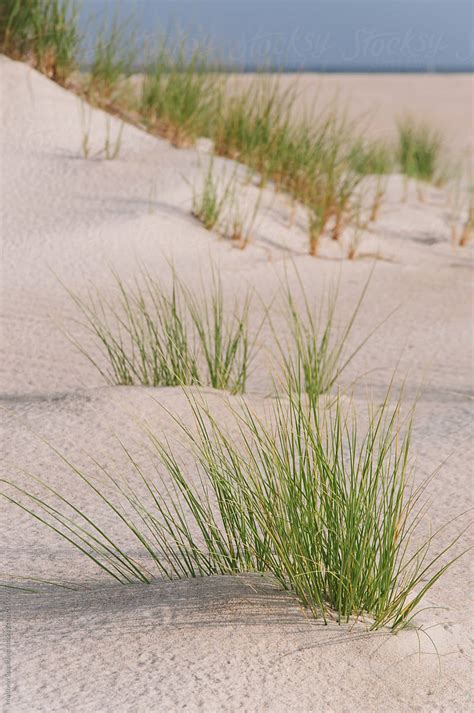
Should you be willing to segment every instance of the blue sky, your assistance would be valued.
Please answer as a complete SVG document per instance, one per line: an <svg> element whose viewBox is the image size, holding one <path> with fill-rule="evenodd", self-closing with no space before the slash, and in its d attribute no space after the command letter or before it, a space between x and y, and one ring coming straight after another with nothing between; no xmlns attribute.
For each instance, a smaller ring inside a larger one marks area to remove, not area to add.
<svg viewBox="0 0 474 713"><path fill-rule="evenodd" d="M474 64L473 3L469 0L129 0L82 0L84 16L94 16L90 29L102 18L116 14L129 27L134 27L141 44L159 28L172 31L178 27L193 38L204 37L210 41L218 55L239 65L260 65L266 61L281 68L308 69L382 70L387 69L472 69Z"/></svg>

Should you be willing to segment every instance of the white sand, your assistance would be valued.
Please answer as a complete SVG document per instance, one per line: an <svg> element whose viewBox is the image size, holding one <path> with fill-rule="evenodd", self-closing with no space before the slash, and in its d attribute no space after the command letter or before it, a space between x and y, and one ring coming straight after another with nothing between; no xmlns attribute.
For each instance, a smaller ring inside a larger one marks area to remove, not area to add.
<svg viewBox="0 0 474 713"><path fill-rule="evenodd" d="M195 150L179 150L132 127L125 127L121 156L113 162L80 159L81 113L78 99L25 66L2 58L1 217L3 248L2 301L2 401L3 407L2 472L23 482L13 466L31 470L53 486L63 488L120 537L118 524L75 482L59 459L31 431L38 432L77 463L86 463L88 454L126 474L128 468L116 445L114 433L127 441L137 458L144 459L143 436L132 415L144 419L158 432L174 433L169 420L152 398L183 417L189 417L189 408L180 389L111 388L65 338L58 326L76 313L55 275L71 288L83 293L87 277L113 296L110 267L129 279L140 262L156 275L164 274L169 257L186 280L197 285L212 255L231 294L249 284L266 300L273 295L287 255L293 257L312 297L317 298L331 280L341 277L340 310L347 315L371 268L371 259L341 262L333 245L325 242L320 261L307 257L302 215L291 231L286 228L287 205L268 194L254 244L242 252L204 230L190 216L191 182L202 173ZM10 711L361 711L466 711L470 710L472 634L468 557L455 565L430 594L428 604L437 608L419 615L438 650L424 634L376 635L309 620L293 599L259 577L217 578L129 587L112 585L86 558L14 508L1 503L2 581L23 577L65 581L90 587L76 593L44 586L36 596L0 591L4 619L10 631ZM383 393L398 363L397 385L406 377L406 398L411 399L424 379L416 420L414 447L420 480L447 458L430 489L432 526L437 526L469 507L472 494L472 248L454 251L450 244L449 209L444 193L430 188L422 204L412 189L407 203L401 203L402 180L393 176L375 233L364 235L361 253L381 253L353 339L357 340L398 305L398 309L358 356L342 380L346 386L361 373L376 399ZM268 367L271 357L264 345L249 384L248 400L260 411L269 388ZM92 139L98 149L104 138L105 115L92 111ZM227 416L225 394L208 391L207 399L223 421ZM436 115L438 97L434 88L426 96L426 114ZM6 687L8 668L3 651L0 655L0 686ZM441 535L446 543L462 525L456 522ZM363 406L366 388L356 387L356 403ZM443 93L448 78L429 78Z"/></svg>

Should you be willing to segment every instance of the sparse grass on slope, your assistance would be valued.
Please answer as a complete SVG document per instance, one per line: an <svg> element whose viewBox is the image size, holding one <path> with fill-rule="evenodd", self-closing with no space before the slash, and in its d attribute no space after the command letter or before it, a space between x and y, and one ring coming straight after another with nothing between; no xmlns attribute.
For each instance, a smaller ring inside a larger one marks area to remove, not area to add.
<svg viewBox="0 0 474 713"><path fill-rule="evenodd" d="M204 47L189 48L184 38L173 44L167 37L156 37L154 56L147 68L140 98L133 100L133 90L126 92L122 81L132 70L134 51L130 51L130 40L113 19L98 35L88 83L82 90L101 105L145 123L149 129L166 137L179 146L190 144L200 135L213 139L218 154L237 159L258 172L263 184L272 179L278 189L284 190L300 202L314 206L316 192L324 191L329 207L325 212L334 219L333 237L337 239L345 222L350 216L349 206L356 182L354 174L386 174L392 165L391 149L380 141L370 142L363 139L339 111L313 113L304 120L295 120L291 113L298 87L283 91L277 76L257 76L243 91L230 91L226 77L213 66ZM78 62L78 54L82 38L78 29L76 3L72 0L3 0L0 10L0 46L2 51L13 57L31 61L41 71L58 81L64 81ZM399 122L398 160L402 171L408 176L425 180L437 180L441 174L439 159L441 144L440 136L429 127L406 118ZM114 93L119 83L123 92L123 98ZM314 253L317 240L313 238L310 252ZM317 222L326 224L319 214Z"/></svg>
<svg viewBox="0 0 474 713"><path fill-rule="evenodd" d="M214 170L214 162L213 157L210 157L203 181L201 189L197 188L193 185L192 209L192 213L195 218L200 221L207 230L211 230L216 227L231 199L234 191L235 181L235 174L228 180L223 176L216 177Z"/></svg>
<svg viewBox="0 0 474 713"><path fill-rule="evenodd" d="M184 440L193 454L198 474L194 479L170 445L149 432L150 443L159 463L158 474L149 474L128 454L136 478L127 480L101 467L102 482L63 460L101 506L105 506L143 551L139 558L106 532L104 523L93 518L68 496L35 479L35 495L12 482L4 483L3 496L63 537L118 582L150 582L156 575L171 579L219 574L258 572L274 575L284 588L293 592L315 617L347 623L352 617L365 619L372 630L387 626L395 631L409 625L425 595L453 562L446 557L455 541L441 546L437 540L438 531L422 534L420 527L425 511L422 499L427 482L415 487L409 473L410 423L403 432L399 427L400 404L390 407L388 396L380 407L369 409L367 426L363 427L355 413L338 397L331 411L289 389L288 400L274 400L269 424L256 416L244 403L233 411L232 435L199 399L188 396L195 417L192 430L175 418Z"/></svg>

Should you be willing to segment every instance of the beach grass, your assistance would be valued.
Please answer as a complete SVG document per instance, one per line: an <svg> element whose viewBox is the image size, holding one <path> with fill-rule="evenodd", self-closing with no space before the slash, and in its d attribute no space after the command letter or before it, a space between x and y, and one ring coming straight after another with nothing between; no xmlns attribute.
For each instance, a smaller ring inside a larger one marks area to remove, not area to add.
<svg viewBox="0 0 474 713"><path fill-rule="evenodd" d="M70 293L79 310L85 335L91 335L100 352L85 348L83 342L76 338L72 341L100 372L109 383L120 385L168 386L189 385L206 385L235 393L244 392L255 341L249 337L248 320L251 296L249 292L229 307L225 299L221 280L213 269L210 285L199 294L193 293L171 268L171 285L167 288L143 269L137 276L133 285L128 285L114 274L118 298L113 303L102 296L99 289L91 288L86 299Z"/></svg>
<svg viewBox="0 0 474 713"><path fill-rule="evenodd" d="M192 208L192 214L207 230L211 230L216 227L230 203L235 189L235 173L228 179L223 175L216 176L215 169L214 157L211 155L204 177L201 189L193 185Z"/></svg>
<svg viewBox="0 0 474 713"><path fill-rule="evenodd" d="M355 171L365 176L370 175L386 175L392 173L395 167L395 153L393 148L386 141L378 140L370 140L359 138L353 144L350 149L348 159L351 166Z"/></svg>
<svg viewBox="0 0 474 713"><path fill-rule="evenodd" d="M204 44L192 45L184 35L173 41L167 35L158 35L151 44L141 89L125 92L124 81L133 69L136 51L128 32L112 18L97 32L94 54L85 86L78 88L100 105L119 113L132 105L138 121L178 146L191 145L199 135L213 139L217 154L239 160L258 173L263 184L270 180L303 204L311 197L313 185L325 177L325 191L331 193L331 209L335 217L334 238L338 238L355 179L353 174L387 175L394 167L394 150L383 141L368 141L334 104L326 110L311 111L304 119L295 120L291 110L298 95L297 84L283 91L278 75L260 73L240 89L230 86L229 77L211 58L210 50ZM0 44L3 52L13 57L32 61L38 69L57 81L64 81L77 64L82 41L77 18L77 6L74 0L4 0L0 12ZM442 143L440 135L427 125L406 116L398 122L398 147L395 153L401 169L408 176L434 182L442 171L439 158ZM119 84L127 96L121 99L115 91Z"/></svg>
<svg viewBox="0 0 474 713"><path fill-rule="evenodd" d="M92 101L96 101L102 106L113 101L117 101L117 91L123 84L124 80L131 75L136 57L136 49L122 26L118 23L117 19L113 19L111 23L107 20L96 36L93 56L88 77L86 89L87 97Z"/></svg>
<svg viewBox="0 0 474 713"><path fill-rule="evenodd" d="M340 325L338 318L338 288L336 284L329 290L326 298L317 310L311 305L300 275L296 272L296 288L294 282L290 283L287 274L282 287L285 315L288 328L289 339L282 339L269 316L276 343L283 381L293 392L300 390L306 394L310 402L316 404L319 398L330 391L353 359L364 346L379 326L379 324L355 345L349 348L349 339L369 287L371 276L367 280L346 322Z"/></svg>
<svg viewBox="0 0 474 713"><path fill-rule="evenodd" d="M208 136L219 112L223 94L222 89L223 77L212 71L205 48L199 47L188 53L185 40L181 39L176 47L165 36L158 40L156 54L149 63L146 71L139 103L139 109L149 129L164 136L177 146L191 145L199 135Z"/></svg>
<svg viewBox="0 0 474 713"><path fill-rule="evenodd" d="M76 66L80 42L80 36L77 24L77 6L74 0L2 0L0 11L0 51L17 59L27 59L40 71L56 81L64 82Z"/></svg>
<svg viewBox="0 0 474 713"><path fill-rule="evenodd" d="M440 133L425 123L417 122L411 117L405 117L398 122L398 150L397 157L401 170L407 177L428 182L436 180L437 175L441 169L441 159L442 141Z"/></svg>
<svg viewBox="0 0 474 713"><path fill-rule="evenodd" d="M105 123L103 137L103 141L99 144L96 137L92 137L92 107L81 99L80 102L80 110L81 130L82 134L80 147L82 158L87 159L97 159L114 160L119 157L122 146L122 138L124 127L124 123L120 122L118 129L114 132L112 129L110 115L104 113ZM93 142L95 147L94 153L92 149Z"/></svg>
<svg viewBox="0 0 474 713"><path fill-rule="evenodd" d="M332 407L307 399L290 387L286 399L274 399L269 421L261 419L243 402L229 409L233 426L229 431L198 396L187 395L195 419L192 429L171 414L194 460L196 478L167 441L148 430L149 443L159 465L155 474L148 473L123 446L135 475L132 483L98 464L101 478L92 477L60 456L75 476L142 549L140 557L123 545L69 496L36 479L34 493L12 482L3 482L2 496L63 537L119 583L150 582L158 576L170 579L221 574L256 572L275 577L284 589L293 592L314 617L341 623L362 619L372 631L387 626L394 632L409 625L428 591L460 555L448 557L457 538L440 547L437 538L442 528L424 530L426 480L415 486L410 469L411 418L404 426L400 401L391 405L389 392L379 407L370 407L364 422L344 397L332 397Z"/></svg>
<svg viewBox="0 0 474 713"><path fill-rule="evenodd" d="M192 289L170 268L171 281L166 287L143 268L132 283L126 283L115 273L116 296L105 299L98 288L90 288L85 298L68 291L79 311L83 337L71 339L75 345L93 364L109 383L120 385L171 386L205 385L235 393L244 393L258 337L264 324L268 323L272 337L269 343L271 354L278 354L278 380L290 385L292 389L302 388L312 402L330 391L342 373L380 325L376 325L365 337L349 348L349 338L370 283L370 275L347 320L342 325L337 317L337 286L333 287L318 310L311 306L299 273L295 268L296 285L290 286L287 272L280 286L284 317L288 326L288 339L283 338L267 307L263 318L250 335L249 320L253 294L247 289L232 304L225 298L222 281L211 264L206 285L202 283L200 290ZM91 346L90 335L98 348L98 354Z"/></svg>
<svg viewBox="0 0 474 713"><path fill-rule="evenodd" d="M308 251L313 257L319 255L322 236L327 233L338 242L347 228L354 225L353 214L358 192L366 192L364 180L367 176L377 177L368 221L376 222L385 193L387 176L397 164L406 177L437 183L443 175L440 155L442 144L440 135L427 125L407 116L398 122L398 147L383 140L368 140L360 122L350 120L335 102L326 107L316 107L297 118L293 109L298 96L298 82L284 90L279 75L260 72L251 78L244 77L237 81L214 60L209 47L202 43L191 44L186 36L157 35L148 47L146 65L141 81L130 79L137 53L129 31L112 18L97 33L90 71L82 80L74 79L71 87L97 105L167 139L177 147L191 147L198 137L208 137L213 143L215 154L235 160L247 166L263 187L271 183L276 190L287 194L293 206L290 226L299 204L306 209L308 221ZM77 9L73 0L6 0L0 11L0 40L3 50L12 56L28 60L53 79L64 82L77 63L82 39L77 25ZM203 203L197 207L195 196L193 211L209 230L218 224L219 203L213 178L209 172L201 197ZM242 216L236 215L227 231L241 247L248 244L251 232L244 228ZM116 154L109 146L106 154Z"/></svg>

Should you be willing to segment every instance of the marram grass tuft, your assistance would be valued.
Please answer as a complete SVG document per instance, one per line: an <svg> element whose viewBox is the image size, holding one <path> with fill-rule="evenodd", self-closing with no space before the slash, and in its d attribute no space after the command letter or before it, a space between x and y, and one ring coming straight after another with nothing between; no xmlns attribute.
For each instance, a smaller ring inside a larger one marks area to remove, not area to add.
<svg viewBox="0 0 474 713"><path fill-rule="evenodd" d="M422 500L428 481L415 485L410 473L409 458L411 422L404 429L400 424L400 402L390 405L389 394L378 408L370 408L363 425L358 414L339 396L331 398L331 405L310 401L290 388L286 399L275 399L268 420L256 416L244 401L229 410L231 429L227 429L199 396L187 394L195 422L192 428L172 416L194 459L194 469L184 465L168 441L151 432L147 433L156 464L156 472L146 472L124 446L135 477L127 480L101 466L101 478L93 478L61 456L72 477L80 479L89 494L107 508L125 532L135 540L142 554L132 553L70 497L35 478L35 494L11 482L3 482L3 497L60 535L119 583L150 582L157 577L172 579L221 574L257 572L274 576L283 588L293 592L314 617L341 623L362 619L373 630L388 626L393 632L410 625L425 595L460 555L448 555L459 538L440 545L437 538L442 529L421 531L426 508Z"/></svg>

